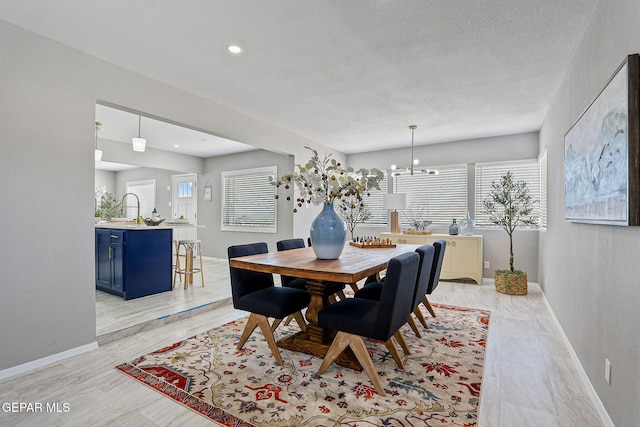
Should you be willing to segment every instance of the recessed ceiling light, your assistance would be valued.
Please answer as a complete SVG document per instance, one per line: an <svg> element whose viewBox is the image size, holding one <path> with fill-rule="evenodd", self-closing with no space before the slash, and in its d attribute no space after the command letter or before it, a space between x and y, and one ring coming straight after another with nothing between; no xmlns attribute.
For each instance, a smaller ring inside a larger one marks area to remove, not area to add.
<svg viewBox="0 0 640 427"><path fill-rule="evenodd" d="M178 144L174 144L173 146L174 148L178 148L181 146Z"/></svg>
<svg viewBox="0 0 640 427"><path fill-rule="evenodd" d="M229 45L228 47L227 45L227 49L230 53L237 54L238 54L242 52L242 48L236 45Z"/></svg>

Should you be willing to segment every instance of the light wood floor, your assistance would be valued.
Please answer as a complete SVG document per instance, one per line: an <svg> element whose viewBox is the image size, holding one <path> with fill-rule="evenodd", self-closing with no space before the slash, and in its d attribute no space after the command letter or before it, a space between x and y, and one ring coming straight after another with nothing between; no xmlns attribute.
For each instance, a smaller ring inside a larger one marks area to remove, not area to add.
<svg viewBox="0 0 640 427"><path fill-rule="evenodd" d="M496 293L492 286L442 282L430 298L432 302L487 309L492 310L480 407L480 426L550 426L599 426L603 425L568 350L547 309L538 285L530 286L529 295L517 297ZM97 350L76 356L35 371L0 381L0 402L34 402L68 404L68 412L55 413L13 414L0 410L0 426L81 426L94 425L141 426L205 426L213 423L115 370L114 366L246 314L233 309L229 303L190 317L103 344ZM207 286L218 287L221 295L229 290L227 265L225 261L210 260L206 268Z"/></svg>
<svg viewBox="0 0 640 427"><path fill-rule="evenodd" d="M194 274L194 283L185 291L183 283L177 280L175 288L171 291L126 301L121 297L101 291L96 291L96 331L97 341L101 344L121 338L193 315L192 311L201 312L216 308L217 304L227 302L231 297L231 290L229 284L229 270L227 261L215 258L203 257L205 286L203 288L200 274ZM198 266L199 260L194 262Z"/></svg>

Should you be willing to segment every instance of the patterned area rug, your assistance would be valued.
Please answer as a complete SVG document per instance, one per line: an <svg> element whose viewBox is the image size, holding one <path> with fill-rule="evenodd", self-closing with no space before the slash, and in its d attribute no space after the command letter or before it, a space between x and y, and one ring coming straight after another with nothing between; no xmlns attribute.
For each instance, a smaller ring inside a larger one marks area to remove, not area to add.
<svg viewBox="0 0 640 427"><path fill-rule="evenodd" d="M413 354L405 356L405 370L399 370L382 343L369 341L367 346L384 385L387 397L378 396L364 372L357 372L332 364L322 376L316 374L322 360L309 355L280 349L285 364L282 368L276 364L258 328L241 351L235 349L247 318L239 319L120 365L117 369L212 420L226 426L476 426L489 318L489 311L433 304L438 317L426 316L430 327L427 331L419 325L424 335L419 340L407 325L401 329ZM300 331L293 321L290 326L280 326L276 332L276 339Z"/></svg>

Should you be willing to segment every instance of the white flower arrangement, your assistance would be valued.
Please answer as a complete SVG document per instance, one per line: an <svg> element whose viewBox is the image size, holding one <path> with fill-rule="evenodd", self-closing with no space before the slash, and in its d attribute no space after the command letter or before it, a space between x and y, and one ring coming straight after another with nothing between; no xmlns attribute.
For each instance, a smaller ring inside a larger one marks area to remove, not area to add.
<svg viewBox="0 0 640 427"><path fill-rule="evenodd" d="M307 204L319 205L323 203L332 204L337 200L342 200L353 197L361 201L363 195L369 195L371 189L380 189L379 182L383 180L385 174L376 168L368 169L362 168L357 171L350 167L346 169L329 154L325 154L324 158L320 159L317 151L309 147L304 147L312 152L312 156L305 165L296 165L299 171L284 175L276 179L270 179L271 183L279 189L283 186L285 190L292 190L294 186L298 189L300 195L296 200L293 212L297 212L297 208ZM292 200L289 195L286 200ZM279 198L279 193L274 197Z"/></svg>

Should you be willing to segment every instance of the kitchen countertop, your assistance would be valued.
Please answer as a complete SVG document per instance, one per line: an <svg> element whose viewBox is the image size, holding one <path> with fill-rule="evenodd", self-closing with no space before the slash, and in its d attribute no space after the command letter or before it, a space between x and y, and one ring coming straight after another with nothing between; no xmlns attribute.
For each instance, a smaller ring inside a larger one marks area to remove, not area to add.
<svg viewBox="0 0 640 427"><path fill-rule="evenodd" d="M139 230L143 231L150 230L168 229L197 228L204 228L204 225L184 224L168 224L164 223L164 222L157 226L148 226L145 224L137 224L133 222L103 222L95 224L95 228L121 229L132 230Z"/></svg>

